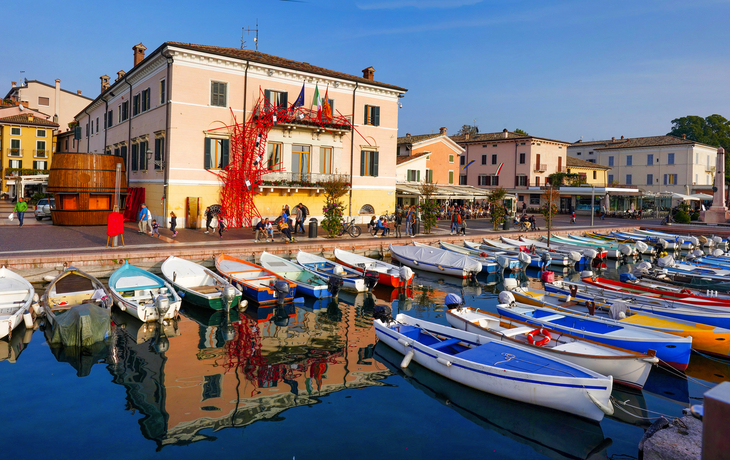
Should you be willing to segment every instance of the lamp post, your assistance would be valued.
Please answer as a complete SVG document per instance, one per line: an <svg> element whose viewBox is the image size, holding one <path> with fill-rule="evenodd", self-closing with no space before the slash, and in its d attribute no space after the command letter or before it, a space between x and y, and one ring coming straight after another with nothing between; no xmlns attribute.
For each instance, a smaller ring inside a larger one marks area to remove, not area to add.
<svg viewBox="0 0 730 460"><path fill-rule="evenodd" d="M595 205L595 185L591 185L592 189L592 193L591 210L591 227L595 226L594 225Z"/></svg>

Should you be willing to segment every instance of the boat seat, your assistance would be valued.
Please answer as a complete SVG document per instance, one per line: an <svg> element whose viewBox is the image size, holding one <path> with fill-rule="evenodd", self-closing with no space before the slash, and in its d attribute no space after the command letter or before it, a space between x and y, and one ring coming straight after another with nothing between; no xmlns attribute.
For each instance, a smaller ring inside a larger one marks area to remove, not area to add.
<svg viewBox="0 0 730 460"><path fill-rule="evenodd" d="M202 294L208 294L218 292L217 286L213 285L201 285L203 286L191 287L187 288L191 290Z"/></svg>
<svg viewBox="0 0 730 460"><path fill-rule="evenodd" d="M547 317L537 318L537 319L541 321L553 321L559 319L564 318L564 315L556 314L555 315L545 316Z"/></svg>
<svg viewBox="0 0 730 460"><path fill-rule="evenodd" d="M519 327L507 330L501 332L502 335L506 337L513 337L517 335L524 334L526 334L530 332L536 328L534 327Z"/></svg>
<svg viewBox="0 0 730 460"><path fill-rule="evenodd" d="M438 350L439 349L445 348L456 344L460 342L461 340L456 338L452 338L447 340L430 345L430 348Z"/></svg>

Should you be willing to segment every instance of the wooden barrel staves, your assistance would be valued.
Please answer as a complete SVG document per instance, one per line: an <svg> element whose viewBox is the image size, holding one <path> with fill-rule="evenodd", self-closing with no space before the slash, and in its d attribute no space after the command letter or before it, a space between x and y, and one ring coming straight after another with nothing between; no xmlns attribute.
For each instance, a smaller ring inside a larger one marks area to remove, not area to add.
<svg viewBox="0 0 730 460"><path fill-rule="evenodd" d="M71 153L56 153L53 157L52 164L50 169L47 190L55 195L55 209L51 210L53 225L71 225L75 226L106 225L109 213L113 212L117 164L121 164L120 201L120 213L124 208L125 198L127 191L127 183L123 157L101 154Z"/></svg>

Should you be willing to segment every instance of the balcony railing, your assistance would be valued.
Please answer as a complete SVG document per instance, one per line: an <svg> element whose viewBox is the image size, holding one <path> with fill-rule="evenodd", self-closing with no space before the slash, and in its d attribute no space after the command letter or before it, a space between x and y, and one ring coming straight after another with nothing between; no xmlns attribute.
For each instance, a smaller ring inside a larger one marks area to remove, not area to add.
<svg viewBox="0 0 730 460"><path fill-rule="evenodd" d="M536 164L534 168L534 171L537 172L545 172L547 169L547 165L545 164Z"/></svg>
<svg viewBox="0 0 730 460"><path fill-rule="evenodd" d="M567 172L567 168L566 166L563 166L556 168L556 172L562 173L566 173Z"/></svg>
<svg viewBox="0 0 730 460"><path fill-rule="evenodd" d="M319 116L318 112L304 107L292 107L286 110L278 110L277 123L284 125L293 125L305 127L307 126L315 128L324 127L341 131L347 131L351 130L351 118L334 113L332 118L328 119L323 115ZM272 110L265 107L261 111L254 113L253 118L257 119L265 117L272 117Z"/></svg>
<svg viewBox="0 0 730 460"><path fill-rule="evenodd" d="M46 149L36 149L38 150L34 150L34 157L37 158L48 158Z"/></svg>
<svg viewBox="0 0 730 460"><path fill-rule="evenodd" d="M262 176L263 186L272 187L321 187L323 183L336 179L341 179L345 181L350 185L352 176L343 174L302 173L292 172L272 172Z"/></svg>
<svg viewBox="0 0 730 460"><path fill-rule="evenodd" d="M7 155L13 157L22 157L23 155L23 149L17 148L8 148L7 151Z"/></svg>

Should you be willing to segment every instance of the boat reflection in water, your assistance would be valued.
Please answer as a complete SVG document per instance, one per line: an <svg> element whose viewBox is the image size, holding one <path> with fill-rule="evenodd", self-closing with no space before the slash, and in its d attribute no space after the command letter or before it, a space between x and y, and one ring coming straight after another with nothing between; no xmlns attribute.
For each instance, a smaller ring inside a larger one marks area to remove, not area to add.
<svg viewBox="0 0 730 460"><path fill-rule="evenodd" d="M179 336L169 337L169 349L158 353L152 345L154 337L140 343L128 333L117 334L114 361L109 367L116 383L124 385L127 391L127 410L138 411L145 415L140 422L142 434L156 443L158 450L168 445L182 445L216 438L208 433L226 428L247 426L258 421L275 420L287 409L318 404L324 396L340 390L384 385L381 380L391 375L375 362L367 359L375 339L372 322L358 318L357 309L340 304L336 315L329 315L330 303L325 303L327 312L289 304L249 308L243 314L236 311L208 313L185 304L181 310L184 317L178 322Z"/></svg>
<svg viewBox="0 0 730 460"><path fill-rule="evenodd" d="M52 328L46 323L42 328L47 342L52 353L58 362L70 364L76 371L77 377L85 377L90 375L92 367L96 364L102 364L106 362L110 350L111 336L103 341L96 342L89 346L75 346L71 347L63 345L59 343L52 343Z"/></svg>
<svg viewBox="0 0 730 460"><path fill-rule="evenodd" d="M11 363L15 363L19 357L23 350L25 350L31 341L34 330L39 326L37 320L32 327L27 329L23 321L16 329L12 330L10 336L0 339L0 361L7 361Z"/></svg>
<svg viewBox="0 0 730 460"><path fill-rule="evenodd" d="M392 372L400 375L416 388L454 410L464 417L478 425L529 446L541 455L556 459L591 459L606 458L605 450L612 444L611 438L605 438L599 424L574 416L542 407L505 399L464 386L443 377L413 362L404 370L398 366L404 357L382 343L375 347L375 359L384 365Z"/></svg>

